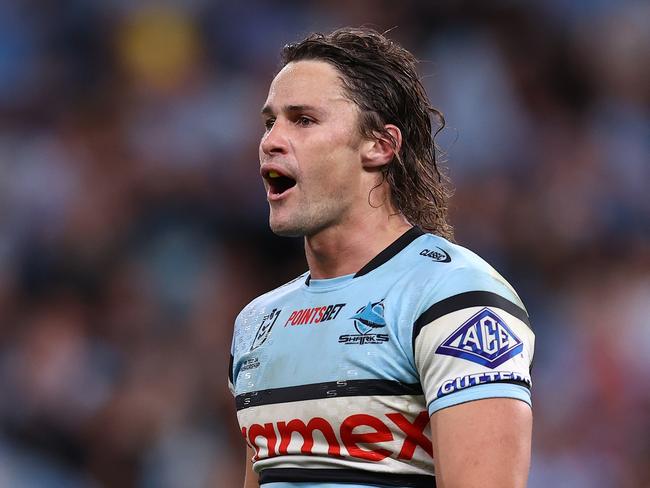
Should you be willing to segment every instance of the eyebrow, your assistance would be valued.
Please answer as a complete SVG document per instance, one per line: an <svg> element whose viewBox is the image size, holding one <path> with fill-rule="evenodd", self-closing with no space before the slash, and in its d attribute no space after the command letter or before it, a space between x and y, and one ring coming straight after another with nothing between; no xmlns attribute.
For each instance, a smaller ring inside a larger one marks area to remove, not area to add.
<svg viewBox="0 0 650 488"><path fill-rule="evenodd" d="M281 111L290 113L293 112L306 112L304 111L314 112L318 114L322 114L323 112L322 110L310 105L285 105ZM275 113L275 112L270 105L265 105L261 110L261 115L271 115Z"/></svg>

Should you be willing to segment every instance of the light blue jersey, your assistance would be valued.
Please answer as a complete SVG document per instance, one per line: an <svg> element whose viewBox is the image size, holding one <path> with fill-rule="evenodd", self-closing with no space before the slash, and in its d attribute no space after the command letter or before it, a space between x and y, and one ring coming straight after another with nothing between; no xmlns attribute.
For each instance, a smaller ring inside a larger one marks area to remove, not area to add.
<svg viewBox="0 0 650 488"><path fill-rule="evenodd" d="M507 397L530 403L530 365L533 356L534 338L525 309L512 287L490 266L471 251L413 227L354 275L314 281L306 274L252 301L236 318L229 380L236 399L239 423L246 442L255 450L254 470L260 474L260 483L269 488L318 488L435 487L429 418L434 412L457 404L486 398Z"/></svg>

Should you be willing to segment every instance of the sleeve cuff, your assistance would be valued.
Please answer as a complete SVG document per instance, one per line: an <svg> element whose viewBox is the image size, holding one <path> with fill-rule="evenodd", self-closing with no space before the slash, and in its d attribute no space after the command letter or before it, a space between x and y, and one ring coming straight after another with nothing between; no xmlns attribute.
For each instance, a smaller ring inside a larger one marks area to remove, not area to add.
<svg viewBox="0 0 650 488"><path fill-rule="evenodd" d="M523 386L505 383L488 384L478 385L455 392L433 401L429 404L428 409L430 416L437 411L448 407L476 400L491 398L511 398L520 400L532 406L531 394L529 389Z"/></svg>

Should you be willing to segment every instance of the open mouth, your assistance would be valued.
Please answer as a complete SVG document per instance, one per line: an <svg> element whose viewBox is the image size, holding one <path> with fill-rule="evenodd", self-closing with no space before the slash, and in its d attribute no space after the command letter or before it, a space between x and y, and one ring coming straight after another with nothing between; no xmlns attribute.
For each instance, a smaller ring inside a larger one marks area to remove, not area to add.
<svg viewBox="0 0 650 488"><path fill-rule="evenodd" d="M292 178L282 174L274 170L271 170L264 176L269 186L269 193L272 195L280 195L291 188L296 185L296 181Z"/></svg>

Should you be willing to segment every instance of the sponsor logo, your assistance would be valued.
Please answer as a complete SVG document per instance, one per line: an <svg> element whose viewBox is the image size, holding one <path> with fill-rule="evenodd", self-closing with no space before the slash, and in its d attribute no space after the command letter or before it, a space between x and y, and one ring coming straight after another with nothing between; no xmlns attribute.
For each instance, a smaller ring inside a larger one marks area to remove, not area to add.
<svg viewBox="0 0 650 488"><path fill-rule="evenodd" d="M244 362L241 368L241 371L244 371L257 368L261 365L257 357L254 358L251 358L245 361Z"/></svg>
<svg viewBox="0 0 650 488"><path fill-rule="evenodd" d="M526 384L530 387L532 382L528 376L515 372L486 372L484 373L472 374L445 381L440 387L437 393L438 398L443 396L468 387L488 383L503 381L509 381L522 382Z"/></svg>
<svg viewBox="0 0 650 488"><path fill-rule="evenodd" d="M493 369L507 361L523 351L523 343L498 315L488 308L484 308L463 324L455 331L437 348L436 353L465 359L487 367Z"/></svg>
<svg viewBox="0 0 650 488"><path fill-rule="evenodd" d="M349 318L354 321L354 326L358 334L348 334L339 336L339 343L350 344L380 344L388 341L390 337L386 334L370 333L387 325L384 316L384 306L383 299L377 302L370 302L365 306L359 309L356 314Z"/></svg>
<svg viewBox="0 0 650 488"><path fill-rule="evenodd" d="M282 310L274 308L270 313L264 316L255 336L250 351L256 349L265 343L269 336L272 328L280 314Z"/></svg>
<svg viewBox="0 0 650 488"><path fill-rule="evenodd" d="M327 420L321 417L315 417L306 422L301 419L250 425L241 429L242 436L255 451L254 460L292 454L325 454L338 457L347 456L374 462L378 462L389 457L411 461L418 446L432 458L432 442L424 433L429 423L428 411L421 411L415 419L410 419L399 413L385 413L386 419L366 414L353 414L344 419L337 429ZM403 439L400 448L392 450L378 444ZM314 434L317 430L320 434L316 442ZM302 444L293 434L298 434L302 440Z"/></svg>
<svg viewBox="0 0 650 488"><path fill-rule="evenodd" d="M289 325L293 326L318 323L334 320L345 305L345 303L309 308L293 311L283 326L286 327Z"/></svg>
<svg viewBox="0 0 650 488"><path fill-rule="evenodd" d="M451 262L451 257L446 251L439 247L436 247L437 250L423 249L419 254L426 257L430 258L435 261L445 263Z"/></svg>

